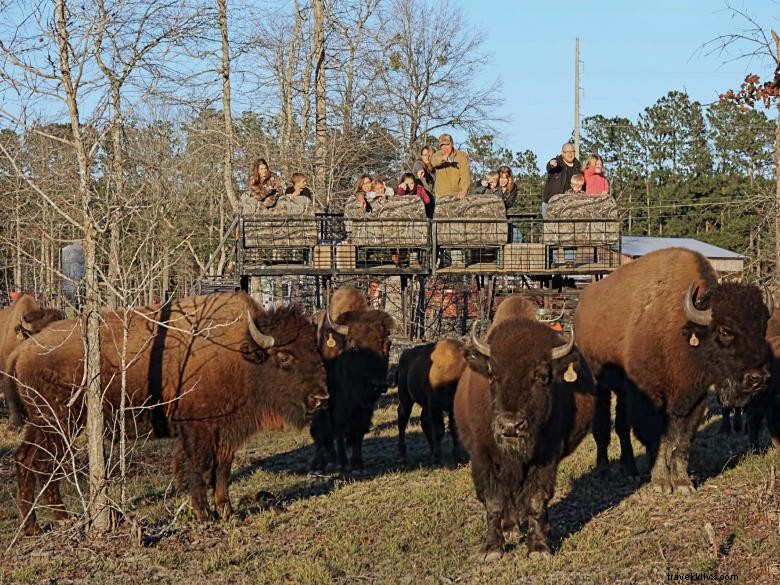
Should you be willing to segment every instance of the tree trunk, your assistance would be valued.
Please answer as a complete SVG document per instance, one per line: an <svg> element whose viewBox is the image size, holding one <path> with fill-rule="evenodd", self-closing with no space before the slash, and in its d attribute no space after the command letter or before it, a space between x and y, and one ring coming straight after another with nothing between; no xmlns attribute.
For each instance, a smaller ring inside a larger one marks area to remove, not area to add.
<svg viewBox="0 0 780 585"><path fill-rule="evenodd" d="M102 393L100 363L100 298L96 254L98 233L92 215L94 195L92 190L89 159L82 135L76 91L72 81L70 58L71 52L65 0L55 0L55 32L58 42L61 77L70 116L70 120L79 173L79 187L82 217L83 241L85 256L85 274L84 281L86 286L84 347L87 414L86 431L88 447L90 497L89 514L92 529L101 533L111 528L110 505L107 489L105 458L103 448L104 424L102 406Z"/></svg>
<svg viewBox="0 0 780 585"><path fill-rule="evenodd" d="M315 101L316 117L315 121L316 143L315 152L314 203L316 209L318 197L322 203L329 201L326 168L327 137L326 132L326 94L325 73L324 0L314 0L313 4L314 12L314 53L316 61L315 70Z"/></svg>
<svg viewBox="0 0 780 585"><path fill-rule="evenodd" d="M109 219L110 223L108 281L111 286L119 288L120 263L121 253L121 229L122 215L121 211L125 202L124 163L121 138L122 133L121 96L120 86L112 79L111 87L113 107L113 118L111 131L113 152L112 165L112 170L114 186L113 200L114 204L111 206ZM118 306L118 298L109 288L107 302L108 309L115 310Z"/></svg>
<svg viewBox="0 0 780 585"><path fill-rule="evenodd" d="M223 81L223 105L225 140L225 146L223 176L226 195L234 213L239 211L239 202L233 185L233 152L235 140L231 108L230 59L230 49L228 33L228 22L226 0L217 0L221 35L221 73Z"/></svg>

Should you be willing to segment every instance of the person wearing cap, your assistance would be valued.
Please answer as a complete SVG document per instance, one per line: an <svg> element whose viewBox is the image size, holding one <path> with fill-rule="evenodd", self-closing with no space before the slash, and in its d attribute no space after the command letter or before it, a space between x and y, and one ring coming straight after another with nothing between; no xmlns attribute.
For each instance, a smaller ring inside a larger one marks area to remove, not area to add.
<svg viewBox="0 0 780 585"><path fill-rule="evenodd" d="M464 151L455 149L452 137L448 134L442 134L439 138L439 150L434 153L431 159L431 163L436 170L436 179L434 187L436 197L456 195L460 198L464 198L469 189L471 181L468 155Z"/></svg>
<svg viewBox="0 0 780 585"><path fill-rule="evenodd" d="M571 184L571 180L573 176L582 173L580 161L576 158L574 144L567 142L563 144L561 154L550 160L546 165L547 176L542 195L542 217L546 218L547 207L550 200L554 195L563 194L568 190Z"/></svg>

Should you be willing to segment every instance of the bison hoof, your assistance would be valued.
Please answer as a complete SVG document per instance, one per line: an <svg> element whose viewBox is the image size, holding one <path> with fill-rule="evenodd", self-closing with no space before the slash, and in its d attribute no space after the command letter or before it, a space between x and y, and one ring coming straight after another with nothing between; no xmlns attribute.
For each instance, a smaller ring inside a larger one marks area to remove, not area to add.
<svg viewBox="0 0 780 585"><path fill-rule="evenodd" d="M36 522L26 524L23 530L24 535L29 536L34 536L42 534L43 531Z"/></svg>
<svg viewBox="0 0 780 585"><path fill-rule="evenodd" d="M483 555L482 560L487 563L491 563L496 562L501 559L504 554L502 550L491 550L487 551L483 551Z"/></svg>
<svg viewBox="0 0 780 585"><path fill-rule="evenodd" d="M630 479L635 481L639 479L639 473L635 461L625 462L621 461L620 468L622 475Z"/></svg>
<svg viewBox="0 0 780 585"><path fill-rule="evenodd" d="M688 483L684 483L678 484L674 486L674 493L681 495L691 495L695 493L695 489L691 483L687 482Z"/></svg>
<svg viewBox="0 0 780 585"><path fill-rule="evenodd" d="M652 489L654 493L669 495L673 493L672 485L665 481L654 481L652 485Z"/></svg>
<svg viewBox="0 0 780 585"><path fill-rule="evenodd" d="M552 558L552 553L548 550L534 550L529 552L528 556L530 560L537 560L548 559Z"/></svg>

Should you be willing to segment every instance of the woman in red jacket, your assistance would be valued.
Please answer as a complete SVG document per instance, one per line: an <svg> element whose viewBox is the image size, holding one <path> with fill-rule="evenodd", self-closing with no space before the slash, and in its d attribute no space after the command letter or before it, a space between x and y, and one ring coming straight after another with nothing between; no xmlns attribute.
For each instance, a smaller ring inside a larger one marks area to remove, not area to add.
<svg viewBox="0 0 780 585"><path fill-rule="evenodd" d="M608 194L610 190L610 185L603 173L603 159L599 156L595 154L589 155L583 168L583 172L585 179L585 194L597 196Z"/></svg>

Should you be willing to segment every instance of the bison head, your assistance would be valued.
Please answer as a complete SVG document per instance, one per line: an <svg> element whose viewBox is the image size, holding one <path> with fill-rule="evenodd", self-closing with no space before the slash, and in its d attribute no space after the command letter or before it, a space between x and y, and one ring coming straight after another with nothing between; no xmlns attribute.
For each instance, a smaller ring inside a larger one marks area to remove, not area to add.
<svg viewBox="0 0 780 585"><path fill-rule="evenodd" d="M534 454L536 439L551 413L551 398L557 386L577 383L589 374L578 352L574 351L574 338L573 333L568 340L545 325L525 318L514 318L492 327L486 342L479 340L476 331L476 322L472 332L472 347L467 352L467 360L472 369L488 378L490 384L492 432L495 443L504 451L511 451L526 462Z"/></svg>
<svg viewBox="0 0 780 585"><path fill-rule="evenodd" d="M350 364L354 374L363 379L371 386L375 387L380 394L387 388L387 374L390 348L391 344L389 337L395 325L393 318L386 312L379 310L351 310L343 313L337 318L333 324L336 339L336 343L344 348L341 354Z"/></svg>
<svg viewBox="0 0 780 585"><path fill-rule="evenodd" d="M254 316L248 311L248 334L256 348L253 353L261 355L262 371L259 375L263 396L263 407L270 412L282 413L286 421L293 426L302 427L309 423L314 413L324 405L328 398L324 365L317 349L315 327L304 316L298 307L294 305L265 311L258 310L258 315Z"/></svg>
<svg viewBox="0 0 780 585"><path fill-rule="evenodd" d="M16 331L17 337L20 341L26 338L36 334L52 322L65 319L66 317L63 311L56 309L45 309L41 308L26 312L20 319L20 323L16 327Z"/></svg>
<svg viewBox="0 0 780 585"><path fill-rule="evenodd" d="M725 406L744 406L750 398L766 386L769 376L769 352L765 339L767 323L773 308L771 293L765 305L760 291L756 286L726 282L707 290L698 300L696 286L692 282L683 298L683 309L687 322L682 331L692 352L698 354L702 384L716 389L720 400Z"/></svg>

